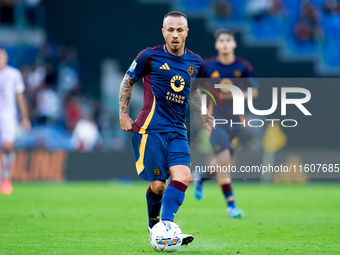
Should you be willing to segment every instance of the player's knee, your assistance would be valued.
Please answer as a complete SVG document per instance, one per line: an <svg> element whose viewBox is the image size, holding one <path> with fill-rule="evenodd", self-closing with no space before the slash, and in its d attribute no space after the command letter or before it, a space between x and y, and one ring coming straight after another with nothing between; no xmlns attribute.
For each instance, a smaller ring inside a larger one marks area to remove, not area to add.
<svg viewBox="0 0 340 255"><path fill-rule="evenodd" d="M189 171L188 173L186 173L179 177L181 178L178 178L178 182L179 181L186 185L187 186L189 186L192 181L192 177Z"/></svg>
<svg viewBox="0 0 340 255"><path fill-rule="evenodd" d="M11 143L4 143L3 145L3 149L4 153L9 154L10 154L13 148L13 144Z"/></svg>
<svg viewBox="0 0 340 255"><path fill-rule="evenodd" d="M155 194L159 195L163 194L166 188L166 186L165 182L157 181L156 182L152 182L150 185L152 190Z"/></svg>
<svg viewBox="0 0 340 255"><path fill-rule="evenodd" d="M189 186L189 185L192 181L193 180L191 174L189 174L186 178L186 183L188 183L187 186Z"/></svg>

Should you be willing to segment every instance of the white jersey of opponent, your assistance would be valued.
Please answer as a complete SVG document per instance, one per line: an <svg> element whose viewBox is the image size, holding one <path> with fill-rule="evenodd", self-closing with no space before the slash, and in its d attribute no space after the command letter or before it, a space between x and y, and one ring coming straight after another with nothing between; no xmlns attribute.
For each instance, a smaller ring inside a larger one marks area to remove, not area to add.
<svg viewBox="0 0 340 255"><path fill-rule="evenodd" d="M25 88L23 82L22 76L19 70L10 66L6 66L3 70L0 70L0 120L5 117L6 118L15 118L17 110L16 105L16 94L23 93Z"/></svg>
<svg viewBox="0 0 340 255"><path fill-rule="evenodd" d="M19 70L15 68L10 66L6 66L3 70L0 70L0 141L8 141L12 142L14 139L16 123L16 115L17 111L16 104L16 94L23 93L25 88L23 82L22 76Z"/></svg>

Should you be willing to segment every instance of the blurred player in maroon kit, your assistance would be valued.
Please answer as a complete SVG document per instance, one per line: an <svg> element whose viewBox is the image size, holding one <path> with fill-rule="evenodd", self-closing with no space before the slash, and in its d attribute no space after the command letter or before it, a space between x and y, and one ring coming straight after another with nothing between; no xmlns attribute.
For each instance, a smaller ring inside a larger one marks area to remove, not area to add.
<svg viewBox="0 0 340 255"><path fill-rule="evenodd" d="M235 56L234 51L237 45L233 33L225 29L219 29L214 33L215 41L215 48L218 52L218 56L209 59L204 61L203 77L212 79L212 84L232 84L240 88L244 93L245 99L247 95L246 91L248 87L253 87L253 97L257 97L258 93L258 85L254 78L254 71L249 62L239 57ZM232 154L237 145L237 142L241 127L241 125L218 125L216 129L212 129L209 139L215 154L215 162L220 166L227 166L232 164ZM209 111L215 119L225 119L234 123L240 123L241 119L239 115L233 115L233 104L231 92L227 88L215 89L224 104L215 106L210 100ZM227 210L230 217L235 218L241 217L243 214L242 210L238 209L235 204L235 201L231 184L230 172L217 172L217 178L225 198L227 206ZM195 191L194 189L196 199L201 200L203 196L203 191L202 186L205 179L203 172L194 177Z"/></svg>

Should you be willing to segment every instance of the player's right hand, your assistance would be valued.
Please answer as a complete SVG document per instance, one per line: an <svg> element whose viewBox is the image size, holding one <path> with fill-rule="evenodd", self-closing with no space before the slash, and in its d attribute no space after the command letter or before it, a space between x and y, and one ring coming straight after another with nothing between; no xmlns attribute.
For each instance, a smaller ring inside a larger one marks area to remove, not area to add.
<svg viewBox="0 0 340 255"><path fill-rule="evenodd" d="M120 125L122 130L127 131L131 131L134 123L132 119L130 118L128 114L120 114L119 119L120 117Z"/></svg>
<svg viewBox="0 0 340 255"><path fill-rule="evenodd" d="M212 131L211 130L216 128L215 125L215 118L211 115L208 113L205 115L201 115L201 117L203 121L204 125L208 131Z"/></svg>

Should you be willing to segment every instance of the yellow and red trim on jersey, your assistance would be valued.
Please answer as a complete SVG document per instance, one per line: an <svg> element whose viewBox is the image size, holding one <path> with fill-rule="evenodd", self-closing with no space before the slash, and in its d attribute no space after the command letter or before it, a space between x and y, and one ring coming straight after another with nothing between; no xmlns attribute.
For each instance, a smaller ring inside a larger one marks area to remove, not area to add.
<svg viewBox="0 0 340 255"><path fill-rule="evenodd" d="M156 102L155 95L153 95L153 102L151 110L143 125L140 129L138 133L143 134L145 134L146 130L148 127L150 123L153 116L155 110L155 106Z"/></svg>
<svg viewBox="0 0 340 255"><path fill-rule="evenodd" d="M136 167L138 175L143 171L145 167L144 166L144 157L146 145L148 134L143 134L142 137L139 149L139 156L140 154L138 161L136 163Z"/></svg>

